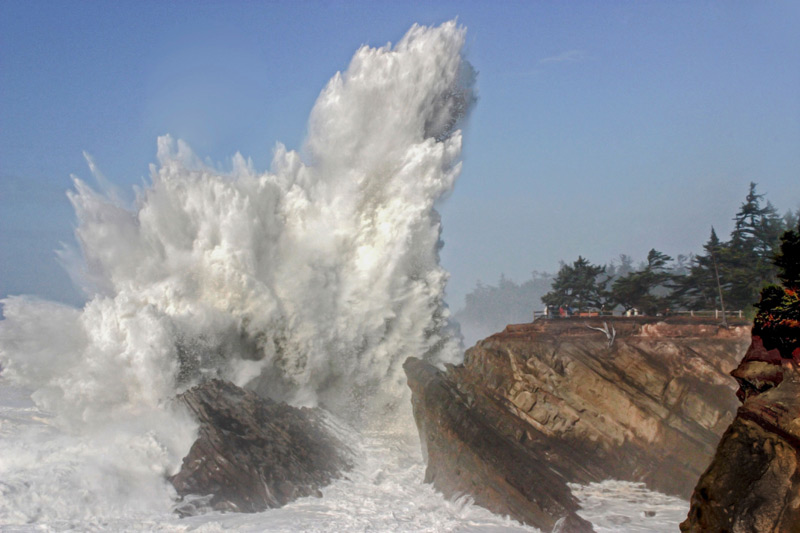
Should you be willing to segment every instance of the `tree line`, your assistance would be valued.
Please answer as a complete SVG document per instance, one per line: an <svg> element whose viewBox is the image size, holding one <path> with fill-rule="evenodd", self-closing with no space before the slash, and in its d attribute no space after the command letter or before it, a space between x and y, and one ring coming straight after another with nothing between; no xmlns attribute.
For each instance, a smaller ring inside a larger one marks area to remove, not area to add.
<svg viewBox="0 0 800 533"><path fill-rule="evenodd" d="M619 265L594 265L580 255L572 264L562 264L549 290L540 300L548 306L571 308L576 311L605 310L633 310L650 315L680 310L704 310L715 309L742 310L752 316L762 286L776 282L778 273L774 260L779 250L783 233L797 228L800 211L780 216L774 206L756 191L757 183L750 183L749 191L734 219L735 224L728 241L721 241L712 226L709 238L700 254L673 258L655 249L651 249L645 262L635 267L628 256L621 255Z"/></svg>

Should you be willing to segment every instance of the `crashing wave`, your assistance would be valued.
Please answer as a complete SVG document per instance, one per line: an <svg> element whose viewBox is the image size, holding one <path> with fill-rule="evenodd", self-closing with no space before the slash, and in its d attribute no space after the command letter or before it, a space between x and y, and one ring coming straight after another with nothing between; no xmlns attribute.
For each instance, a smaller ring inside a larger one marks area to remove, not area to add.
<svg viewBox="0 0 800 533"><path fill-rule="evenodd" d="M134 205L124 205L115 194L97 192L77 177L69 196L77 216L76 236L81 262L70 266L88 294L83 310L27 297L10 297L3 302L5 319L0 324L0 359L5 377L30 389L38 408L54 413L53 421L82 452L69 461L69 473L60 473L92 498L121 498L121 488L108 490L109 478L124 479L127 471L145 463L149 472L134 474L154 486L177 464L192 440L192 423L163 407L176 393L209 376L222 377L272 397L303 405L320 405L351 419L369 405L396 405L399 398L407 398L401 364L409 354L443 362L458 359L458 342L447 329L448 312L442 298L448 274L439 266L440 222L434 203L450 191L460 171L461 125L474 99L474 71L462 57L465 31L452 21L437 27L413 26L395 46L359 48L346 71L336 74L322 91L310 115L307 140L301 154L277 144L270 172L259 172L238 153L227 171L205 165L184 143L166 136L158 139L158 165L151 166L151 182L137 190ZM81 456L87 461L100 447L109 455L109 474L82 480ZM4 460L0 465L5 497L13 493L22 464ZM114 427L113 443L141 442L137 447L109 446L108 427ZM55 472L42 465L41 480Z"/></svg>

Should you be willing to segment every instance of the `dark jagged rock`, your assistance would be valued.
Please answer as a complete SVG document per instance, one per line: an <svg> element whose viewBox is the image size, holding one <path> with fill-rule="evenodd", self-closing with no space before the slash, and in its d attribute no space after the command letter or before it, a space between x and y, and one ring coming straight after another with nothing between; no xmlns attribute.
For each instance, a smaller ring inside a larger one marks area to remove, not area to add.
<svg viewBox="0 0 800 533"><path fill-rule="evenodd" d="M187 406L200 423L198 437L184 460L180 471L170 479L180 496L205 495L204 505L216 510L243 512L255 512L282 506L297 498L315 494L350 466L346 447L326 430L319 412L309 408L297 408L260 397L231 383L212 379L179 395L178 400ZM195 510L190 503L178 509L181 514L190 514Z"/></svg>
<svg viewBox="0 0 800 533"><path fill-rule="evenodd" d="M695 481L712 458L716 444L735 413L737 403L733 394L737 384L728 376L749 342L749 326L742 322L727 330L708 321L684 318L590 319L541 320L531 324L510 326L466 351L464 364L448 367L444 373L411 358L406 365L416 421L429 459L426 478L445 494L470 493L479 504L549 531L562 516L575 516L576 505L565 483L601 481L610 478L645 482L649 488L688 498ZM617 333L612 344L604 334L586 326L603 328L605 323Z"/></svg>
<svg viewBox="0 0 800 533"><path fill-rule="evenodd" d="M779 277L785 285L767 287L762 292L754 325L751 345L742 362L732 373L740 385L737 396L743 402L735 419L724 435L711 464L699 480L692 496L688 517L681 525L681 532L725 531L738 532L800 532L800 225L796 231L784 233L781 253L775 262L781 270Z"/></svg>

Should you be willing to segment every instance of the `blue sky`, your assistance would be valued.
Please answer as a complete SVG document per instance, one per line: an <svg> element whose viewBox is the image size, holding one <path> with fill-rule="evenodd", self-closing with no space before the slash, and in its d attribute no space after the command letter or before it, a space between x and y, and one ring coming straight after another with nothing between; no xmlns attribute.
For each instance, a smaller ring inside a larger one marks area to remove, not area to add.
<svg viewBox="0 0 800 533"><path fill-rule="evenodd" d="M713 224L724 235L752 180L782 212L800 205L800 2L225 2L86 1L54 2L6 0L0 4L0 295L28 293L77 304L81 299L57 263L53 250L72 239L73 216L65 195L71 174L91 178L82 151L90 153L106 177L125 191L146 179L149 164L155 161L156 137L168 133L187 141L198 154L223 165L238 150L266 171L276 141L298 149L304 136L307 116L321 88L336 71L344 69L360 44L378 46L398 40L412 23L437 24L455 17L467 28L467 57L478 71L479 100L466 131L464 171L452 195L440 206L444 225L442 261L452 275L448 290L450 305L457 308L478 279L493 284L502 273L521 282L534 270L556 271L559 260L572 261L580 254L600 264L625 253L642 260L651 246L673 255L699 250Z"/></svg>

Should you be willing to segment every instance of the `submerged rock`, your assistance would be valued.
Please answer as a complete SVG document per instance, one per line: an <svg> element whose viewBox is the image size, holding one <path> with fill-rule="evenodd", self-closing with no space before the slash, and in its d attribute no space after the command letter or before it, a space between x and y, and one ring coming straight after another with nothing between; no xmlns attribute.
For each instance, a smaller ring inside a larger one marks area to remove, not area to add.
<svg viewBox="0 0 800 533"><path fill-rule="evenodd" d="M201 501L202 507L217 510L241 512L256 512L281 506L300 497L319 494L319 490L350 467L346 447L326 429L319 410L294 407L266 399L226 381L210 380L179 395L177 399L188 407L200 424L198 437L185 458L179 473L169 478L180 496L198 495L205 498L189 499L177 511L182 514L191 514L196 511L194 502Z"/></svg>
<svg viewBox="0 0 800 533"><path fill-rule="evenodd" d="M579 508L565 483L586 483L610 478L645 482L649 488L688 498L698 476L711 460L717 442L736 412L735 381L728 375L748 345L750 328L743 322L727 330L700 318L640 318L540 320L532 324L510 326L466 351L464 364L449 367L444 372L411 357L405 364L416 419L428 463L426 479L447 495L469 493L479 504L550 532L566 516L573 531L589 530L574 512ZM614 342L593 327L615 332Z"/></svg>

